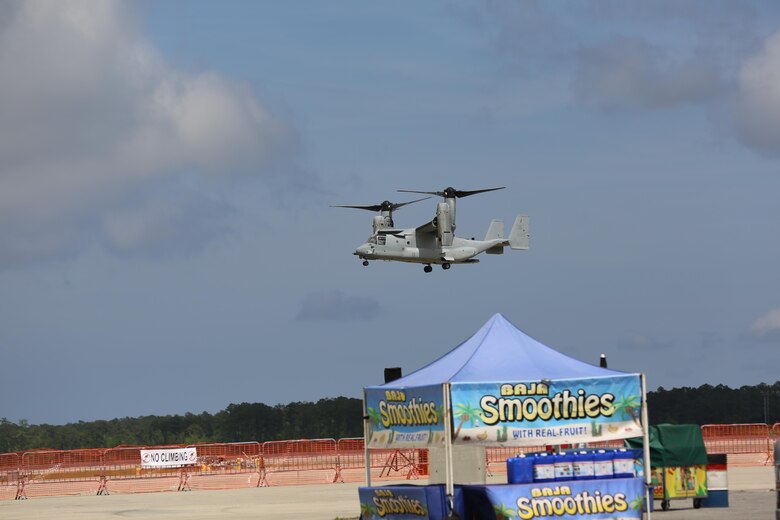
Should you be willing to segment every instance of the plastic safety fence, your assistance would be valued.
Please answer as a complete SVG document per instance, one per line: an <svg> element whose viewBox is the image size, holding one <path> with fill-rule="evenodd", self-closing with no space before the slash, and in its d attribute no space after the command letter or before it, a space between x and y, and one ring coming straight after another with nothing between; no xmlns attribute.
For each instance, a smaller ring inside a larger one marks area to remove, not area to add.
<svg viewBox="0 0 780 520"><path fill-rule="evenodd" d="M265 471L265 480L261 485L281 485L293 483L331 483L339 481L337 446L336 439L317 439L313 440L281 441L271 441L263 444L263 455Z"/></svg>
<svg viewBox="0 0 780 520"><path fill-rule="evenodd" d="M54 450L45 450L26 452L22 454L17 486L18 490L17 498L25 498L38 496L61 495L96 494L100 486L103 467L102 460L102 450L96 449L66 451Z"/></svg>
<svg viewBox="0 0 780 520"><path fill-rule="evenodd" d="M16 453L5 453L0 455L0 500L4 500L16 498L18 488L20 467L20 456Z"/></svg>
<svg viewBox="0 0 780 520"><path fill-rule="evenodd" d="M506 460L521 454L536 452L545 450L544 446L526 446L524 447L486 447L486 470L488 475L502 474L507 472Z"/></svg>
<svg viewBox="0 0 780 520"><path fill-rule="evenodd" d="M149 448L160 449L172 449L184 447L179 445L170 445L157 447L122 446L105 450L104 457L104 475L106 479L104 486L106 493L135 493L179 490L182 478L182 468L176 467L143 467L141 459L141 450Z"/></svg>
<svg viewBox="0 0 780 520"><path fill-rule="evenodd" d="M771 431L769 425L757 423L758 424L743 424L721 425L714 424L701 426L702 434L707 452L711 454L728 454L728 465L739 466L766 465L772 463L773 442L770 435Z"/></svg>
<svg viewBox="0 0 780 520"><path fill-rule="evenodd" d="M426 479L429 475L428 450L422 449L406 448L408 449L370 449L369 454L369 462L372 482L377 481L394 481ZM362 438L355 438L351 439L340 439L337 444L341 482L361 482L365 480L365 460L364 443Z"/></svg>
<svg viewBox="0 0 780 520"><path fill-rule="evenodd" d="M261 485L264 478L265 470L261 443L256 442L245 443L222 443L200 444L188 446L196 448L197 454L197 466L186 468L183 483L187 489L228 489L244 487L257 487Z"/></svg>
<svg viewBox="0 0 780 520"><path fill-rule="evenodd" d="M365 461L364 442L363 438L349 438L337 440L338 468L337 482L361 482L365 480Z"/></svg>
<svg viewBox="0 0 780 520"><path fill-rule="evenodd" d="M20 499L55 495L129 493L199 489L218 489L323 483L363 482L366 474L363 438L349 438L235 443L208 443L191 445L145 446L120 446L108 449L59 450L40 450L0 454L0 500ZM708 453L726 453L729 465L764 465L772 463L772 449L776 437L780 435L780 425L740 424L736 425L706 425L701 428ZM425 480L430 474L428 449L369 449L369 468L372 481ZM178 448L196 448L196 463L174 467L145 467L141 462L141 452L145 449L163 450ZM487 447L486 464L489 474L502 474L506 472L506 460L518 454L545 450L544 446L532 447ZM620 447L621 441L610 443L593 443L588 446L607 448Z"/></svg>

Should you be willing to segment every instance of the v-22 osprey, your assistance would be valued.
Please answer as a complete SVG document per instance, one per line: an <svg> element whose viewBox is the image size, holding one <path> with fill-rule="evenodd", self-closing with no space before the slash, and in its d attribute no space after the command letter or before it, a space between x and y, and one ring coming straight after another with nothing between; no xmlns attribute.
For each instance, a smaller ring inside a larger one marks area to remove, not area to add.
<svg viewBox="0 0 780 520"><path fill-rule="evenodd" d="M441 191L434 192L407 190L398 190L399 192L435 195L443 197L444 201L437 204L435 217L430 221L416 228L399 229L394 227L393 212L403 206L431 198L427 197L401 203L384 202L374 205L338 205L333 207L353 208L379 212L373 219L373 233L364 244L360 245L354 252L362 261L364 266L369 266L369 260L397 261L424 264L424 272L430 273L434 264L440 265L446 271L453 264L476 263L480 261L474 257L484 252L488 254L503 254L505 248L525 250L529 249L529 216L518 214L507 238L504 234L504 221L496 219L492 220L484 240L466 239L455 236L456 200L470 195L503 189L503 187L464 191L448 187Z"/></svg>

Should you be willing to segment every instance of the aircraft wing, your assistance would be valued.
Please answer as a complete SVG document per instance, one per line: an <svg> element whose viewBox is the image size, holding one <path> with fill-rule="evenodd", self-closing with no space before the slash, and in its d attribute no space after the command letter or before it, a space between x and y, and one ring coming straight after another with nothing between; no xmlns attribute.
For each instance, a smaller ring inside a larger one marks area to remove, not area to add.
<svg viewBox="0 0 780 520"><path fill-rule="evenodd" d="M415 229L415 234L419 235L424 234L431 234L436 235L436 229L434 225L433 226L433 221L430 221L420 226Z"/></svg>
<svg viewBox="0 0 780 520"><path fill-rule="evenodd" d="M401 229L379 229L381 230L377 230L377 234L382 235L391 235L399 237L403 237L406 231L407 230Z"/></svg>
<svg viewBox="0 0 780 520"><path fill-rule="evenodd" d="M437 232L436 228L431 221L416 228L415 231L415 236L417 247L424 248L437 248Z"/></svg>

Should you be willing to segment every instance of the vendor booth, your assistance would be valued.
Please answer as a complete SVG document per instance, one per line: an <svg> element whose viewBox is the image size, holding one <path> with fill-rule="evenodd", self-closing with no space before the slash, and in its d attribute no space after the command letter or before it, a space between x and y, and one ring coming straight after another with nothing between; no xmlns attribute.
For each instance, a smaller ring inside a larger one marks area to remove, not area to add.
<svg viewBox="0 0 780 520"><path fill-rule="evenodd" d="M651 476L654 499L661 500L662 510L670 509L670 500L692 498L694 508L698 509L702 505L702 501L708 497L707 468L707 454L700 426L692 424L675 425L671 424L651 425L648 430ZM627 445L642 448L643 439L632 439L627 441Z"/></svg>
<svg viewBox="0 0 780 520"><path fill-rule="evenodd" d="M496 314L474 335L436 361L395 381L364 389L364 426L366 453L366 486L360 489L362 518L371 518L381 507L381 518L558 518L614 519L642 518L643 505L649 502L648 442L644 442L644 471L641 477L635 473L603 475L577 473L577 460L588 461L591 469L602 453L612 469L612 454L585 449L588 443L646 436L645 382L643 374L633 374L602 368L570 358L525 335L500 314ZM371 486L369 449L424 448L429 450L430 486ZM519 462L534 475L517 483L491 484L486 483L485 447L527 447L558 446L557 453ZM561 445L574 447L569 453L562 452ZM553 468L550 476L543 473L542 468Z"/></svg>

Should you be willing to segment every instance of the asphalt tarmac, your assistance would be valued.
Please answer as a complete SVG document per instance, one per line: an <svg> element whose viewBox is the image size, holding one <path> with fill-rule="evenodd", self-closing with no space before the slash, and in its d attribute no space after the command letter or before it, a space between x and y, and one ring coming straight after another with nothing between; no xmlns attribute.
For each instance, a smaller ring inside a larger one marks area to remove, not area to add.
<svg viewBox="0 0 780 520"><path fill-rule="evenodd" d="M134 494L116 494L108 496L76 496L37 498L20 501L6 500L0 501L0 520L56 519L61 520L115 520L119 519L180 520L205 520L209 519L232 520L312 520L357 519L359 514L358 484L330 484L322 485L288 486L211 491L169 492ZM669 511L662 511L657 500L651 518L661 520L695 519L710 520L775 520L775 487L773 467L728 468L730 507L693 509L692 499L673 500ZM500 482L502 478L496 477L490 481Z"/></svg>

